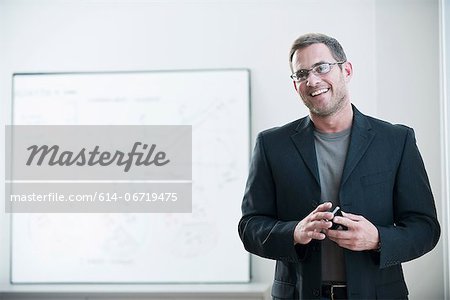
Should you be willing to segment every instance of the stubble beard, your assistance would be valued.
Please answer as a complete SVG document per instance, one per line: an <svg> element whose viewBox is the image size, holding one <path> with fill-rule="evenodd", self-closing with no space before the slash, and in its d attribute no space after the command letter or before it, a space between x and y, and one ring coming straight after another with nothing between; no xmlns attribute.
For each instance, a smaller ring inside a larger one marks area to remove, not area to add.
<svg viewBox="0 0 450 300"><path fill-rule="evenodd" d="M301 96L302 100L304 104L309 110L311 114L321 118L328 117L334 115L340 111L345 107L347 101L348 95L344 82L340 82L339 87L335 90L339 92L333 96L328 103L323 106L316 106L314 103L314 99L311 99L308 95L305 97ZM328 94L331 90L327 92ZM307 101L311 100L313 101Z"/></svg>
<svg viewBox="0 0 450 300"><path fill-rule="evenodd" d="M324 107L318 107L313 104L313 103L306 101L302 99L306 107L309 109L310 113L316 116L321 117L328 117L333 115L340 111L345 105L346 101L346 96L344 95L340 95L340 97L335 101Z"/></svg>

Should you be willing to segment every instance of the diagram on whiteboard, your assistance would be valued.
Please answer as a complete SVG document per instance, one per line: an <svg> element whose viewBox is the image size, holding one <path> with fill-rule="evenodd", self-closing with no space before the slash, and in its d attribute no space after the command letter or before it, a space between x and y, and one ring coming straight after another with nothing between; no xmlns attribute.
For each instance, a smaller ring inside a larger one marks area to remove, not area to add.
<svg viewBox="0 0 450 300"><path fill-rule="evenodd" d="M106 73L16 74L14 78L13 101L13 125L192 125L192 213L114 214L12 214L12 279L14 283L119 283L247 282L249 278L249 255L242 247L237 234L237 226L240 216L240 205L248 169L249 153L249 75L247 70L213 70L207 71L128 72Z"/></svg>

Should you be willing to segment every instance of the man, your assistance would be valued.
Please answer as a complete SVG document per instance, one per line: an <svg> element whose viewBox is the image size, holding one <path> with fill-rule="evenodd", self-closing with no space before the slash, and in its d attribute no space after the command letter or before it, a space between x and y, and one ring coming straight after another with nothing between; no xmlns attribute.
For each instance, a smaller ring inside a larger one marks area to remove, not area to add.
<svg viewBox="0 0 450 300"><path fill-rule="evenodd" d="M277 128L261 132L257 138L242 206L243 215L239 223L239 233L246 250L263 257L277 260L272 295L276 299L408 299L408 293L400 263L419 257L432 249L439 239L440 231L433 197L426 172L416 144L413 130L405 126L392 124L363 115L352 105L347 87L354 71L338 41L323 34L305 34L295 41L290 52L291 77L296 91L309 110L309 116ZM342 210L342 217L336 217L330 211L338 205ZM330 229L334 223L341 226L336 229Z"/></svg>

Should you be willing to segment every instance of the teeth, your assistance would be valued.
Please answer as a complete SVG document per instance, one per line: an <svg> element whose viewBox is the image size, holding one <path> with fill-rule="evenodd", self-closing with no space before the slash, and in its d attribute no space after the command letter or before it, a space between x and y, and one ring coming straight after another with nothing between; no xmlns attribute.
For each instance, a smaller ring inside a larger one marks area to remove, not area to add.
<svg viewBox="0 0 450 300"><path fill-rule="evenodd" d="M311 92L311 96L313 96L313 97L326 92L329 90L326 88L325 89L321 89L316 91L312 93Z"/></svg>

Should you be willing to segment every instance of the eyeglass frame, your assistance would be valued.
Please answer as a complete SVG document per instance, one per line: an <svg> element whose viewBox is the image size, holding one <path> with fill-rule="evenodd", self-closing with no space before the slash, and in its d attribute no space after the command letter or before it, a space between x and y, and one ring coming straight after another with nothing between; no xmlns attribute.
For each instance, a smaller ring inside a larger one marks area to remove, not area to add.
<svg viewBox="0 0 450 300"><path fill-rule="evenodd" d="M328 63L330 62L320 62L315 64L312 68L308 69L301 69L296 72L291 74L290 77L293 80L297 82L301 82L306 80L309 76L311 72L315 75L318 76L324 75L329 73L334 65L340 65L348 62L345 60L341 62ZM324 64L326 64L330 66L330 68L328 72L324 73L319 73L313 70ZM305 79L302 80L298 79L297 73L301 71L307 71L307 73Z"/></svg>

